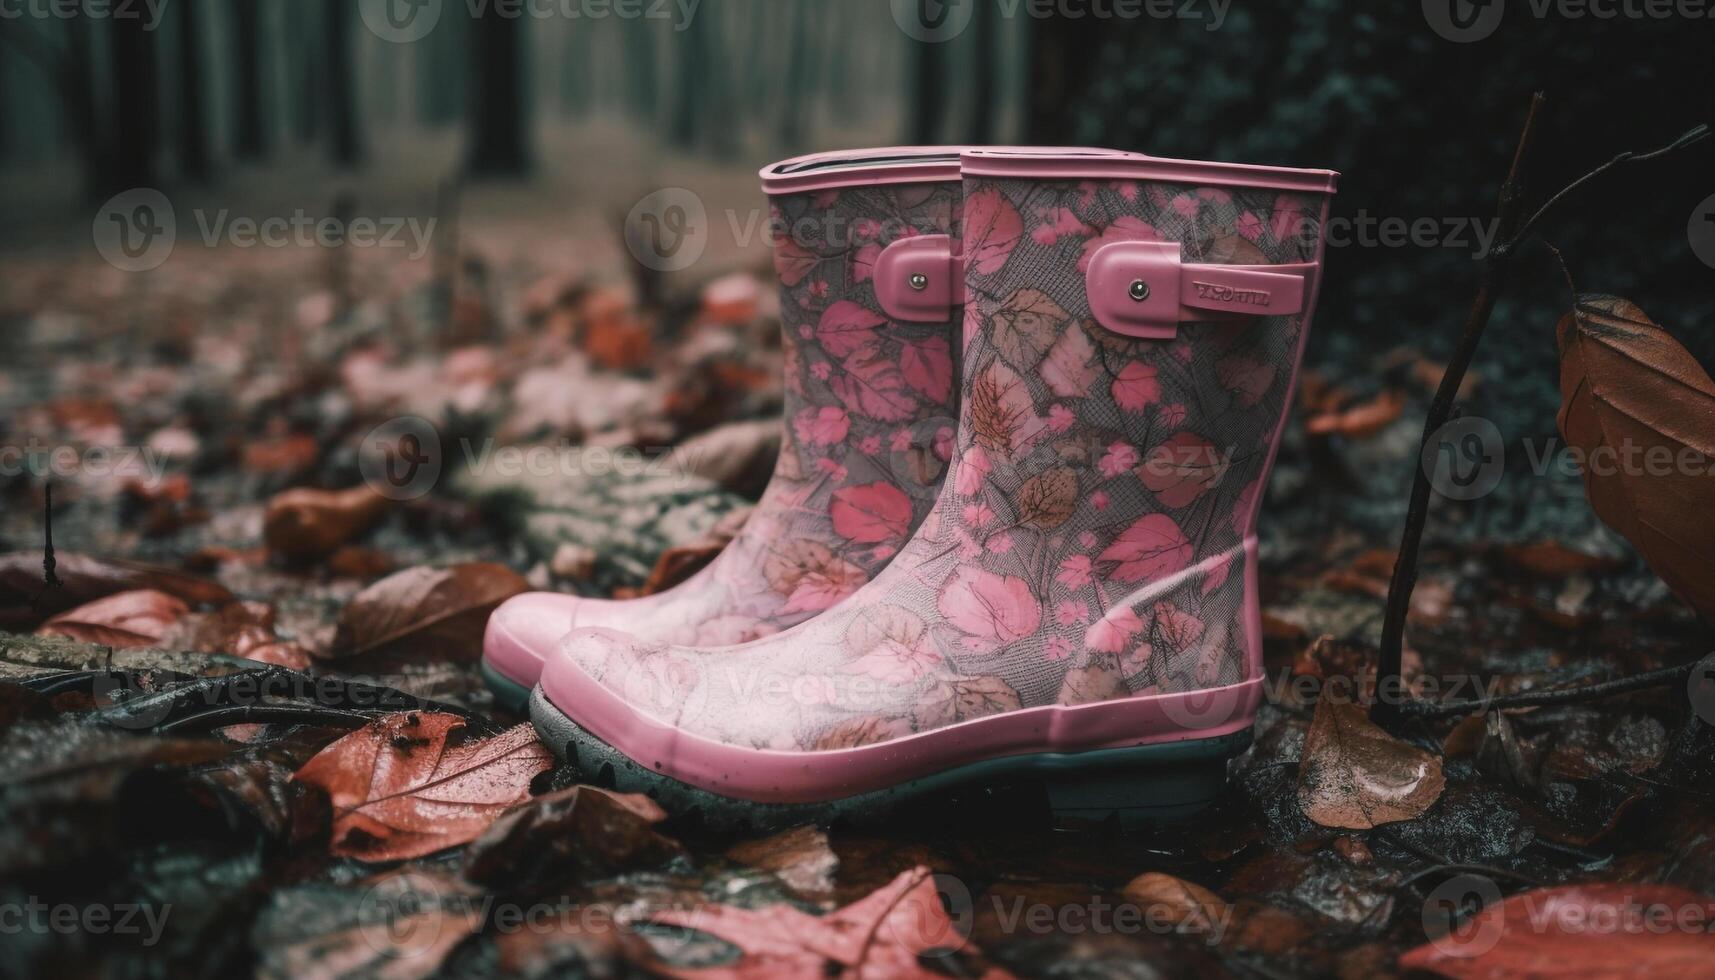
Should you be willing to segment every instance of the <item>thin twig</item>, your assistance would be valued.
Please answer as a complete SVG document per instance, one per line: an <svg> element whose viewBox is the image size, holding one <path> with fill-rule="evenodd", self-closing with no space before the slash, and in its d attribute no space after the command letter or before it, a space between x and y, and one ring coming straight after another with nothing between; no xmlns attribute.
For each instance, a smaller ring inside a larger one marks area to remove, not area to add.
<svg viewBox="0 0 1715 980"><path fill-rule="evenodd" d="M1497 236L1501 243L1483 260L1478 289L1458 344L1442 378L1426 417L1419 457L1414 461L1412 490L1400 546L1389 589L1380 647L1377 690L1396 695L1378 697L1371 718L1382 727L1394 727L1407 714L1416 714L1401 685L1404 631L1418 572L1419 549L1427 521L1432 487L1421 457L1436 434L1452 417L1456 398L1509 275L1518 248L1558 206L1580 188L1624 164L1652 160L1703 141L1711 134L1708 125L1699 125L1664 147L1643 153L1623 152L1558 192L1526 219L1521 220L1522 185L1538 114L1545 101L1541 92L1535 94L1506 180L1502 184L1497 214Z"/></svg>
<svg viewBox="0 0 1715 980"><path fill-rule="evenodd" d="M1420 718L1437 718L1491 710L1577 703L1650 688L1684 683L1701 661L1596 683L1553 687L1513 694L1468 700L1434 701L1410 700L1398 708L1403 715Z"/></svg>

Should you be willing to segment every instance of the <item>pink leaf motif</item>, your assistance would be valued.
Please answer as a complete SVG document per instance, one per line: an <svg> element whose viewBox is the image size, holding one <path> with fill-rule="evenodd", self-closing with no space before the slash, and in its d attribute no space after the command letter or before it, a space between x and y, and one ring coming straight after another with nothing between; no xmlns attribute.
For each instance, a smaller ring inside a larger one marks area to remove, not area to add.
<svg viewBox="0 0 1715 980"><path fill-rule="evenodd" d="M835 395L852 412L883 422L897 422L910 418L918 409L918 402L910 390L898 364L887 355L879 343L856 351L841 363L845 373L833 380L831 387Z"/></svg>
<svg viewBox="0 0 1715 980"><path fill-rule="evenodd" d="M973 446L961 458L955 481L955 490L962 496L974 496L981 490L984 480L991 471L992 466L985 451L981 447Z"/></svg>
<svg viewBox="0 0 1715 980"><path fill-rule="evenodd" d="M1003 266L1023 236L1023 222L1017 210L997 188L985 188L970 195L966 200L964 210L964 228L967 262L978 274L991 275Z"/></svg>
<svg viewBox="0 0 1715 980"><path fill-rule="evenodd" d="M1100 470L1104 476L1111 479L1132 469L1137 464L1139 457L1135 448L1123 442L1115 442L1109 446L1098 465Z"/></svg>
<svg viewBox="0 0 1715 980"><path fill-rule="evenodd" d="M1156 368L1140 361L1132 361L1124 366L1112 385L1112 393L1115 403L1129 413L1140 413L1149 405L1159 401L1161 394Z"/></svg>
<svg viewBox="0 0 1715 980"><path fill-rule="evenodd" d="M933 337L928 339L907 341L902 347L901 364L904 379L916 390L935 402L944 403L950 399L952 370L949 345L944 337Z"/></svg>
<svg viewBox="0 0 1715 980"><path fill-rule="evenodd" d="M904 538L909 531L913 508L909 497L895 486L881 482L840 489L833 494L830 514L835 531L846 540L859 543L875 544Z"/></svg>
<svg viewBox="0 0 1715 980"><path fill-rule="evenodd" d="M1093 650L1112 654L1120 652L1131 638L1143 629L1143 624L1137 613L1128 606L1120 606L1110 610L1099 620L1088 628L1085 635L1085 645Z"/></svg>
<svg viewBox="0 0 1715 980"><path fill-rule="evenodd" d="M1164 506L1175 509L1184 507L1220 485L1231 464L1209 440L1190 432L1181 432L1153 449L1138 471L1142 482Z"/></svg>
<svg viewBox="0 0 1715 980"><path fill-rule="evenodd" d="M789 287L798 285L819 264L820 258L789 236L779 241L774 253L774 264L777 272L783 283Z"/></svg>
<svg viewBox="0 0 1715 980"><path fill-rule="evenodd" d="M841 300L830 306L823 314L816 329L817 339L828 353L836 357L843 358L873 342L875 329L887 322L883 316L849 300Z"/></svg>
<svg viewBox="0 0 1715 980"><path fill-rule="evenodd" d="M1035 632L1040 624L1040 607L1025 579L997 574L974 566L966 565L960 567L942 588L936 607L948 621L967 635L1001 645L1008 644Z"/></svg>
<svg viewBox="0 0 1715 980"><path fill-rule="evenodd" d="M874 267L880 256L882 250L880 245L872 242L861 247L853 254L852 280L854 284L872 281L874 272Z"/></svg>
<svg viewBox="0 0 1715 980"><path fill-rule="evenodd" d="M1078 265L1079 272L1087 272L1089 261L1096 251L1109 244L1122 241L1159 241L1164 240L1159 232L1152 226L1138 218L1128 215L1117 219L1097 237L1085 241Z"/></svg>
<svg viewBox="0 0 1715 980"><path fill-rule="evenodd" d="M1063 560L1058 567L1055 580L1067 589L1078 590L1088 585L1092 579L1095 564L1088 555L1073 555Z"/></svg>
<svg viewBox="0 0 1715 980"><path fill-rule="evenodd" d="M1052 392L1059 397L1070 398L1086 397L1090 393L1098 375L1098 369L1090 364L1096 350L1082 326L1073 325L1067 328L1049 350L1047 358L1041 366L1042 377Z"/></svg>
<svg viewBox="0 0 1715 980"><path fill-rule="evenodd" d="M1097 557L1099 561L1117 563L1111 574L1116 580L1126 583L1159 579L1183 570L1189 563L1192 552L1191 544L1175 521L1165 514L1150 514L1133 523L1106 549Z"/></svg>
<svg viewBox="0 0 1715 980"><path fill-rule="evenodd" d="M1187 410L1182 403L1163 404L1158 410L1157 419L1162 426L1169 430L1178 428L1187 419Z"/></svg>
<svg viewBox="0 0 1715 980"><path fill-rule="evenodd" d="M849 668L890 684L909 683L940 665L942 658L929 638L924 622L912 612L893 606L875 606L859 614L848 627L845 639L847 649L857 658Z"/></svg>
<svg viewBox="0 0 1715 980"><path fill-rule="evenodd" d="M1277 372L1275 365L1249 354L1239 353L1221 359L1216 365L1217 377L1223 387L1233 393L1241 406L1248 408L1256 406L1272 387Z"/></svg>
<svg viewBox="0 0 1715 980"><path fill-rule="evenodd" d="M828 446L837 444L844 440L849 432L850 422L846 412L836 406L825 406L819 409L809 407L801 411L794 417L793 424L794 433L802 444Z"/></svg>

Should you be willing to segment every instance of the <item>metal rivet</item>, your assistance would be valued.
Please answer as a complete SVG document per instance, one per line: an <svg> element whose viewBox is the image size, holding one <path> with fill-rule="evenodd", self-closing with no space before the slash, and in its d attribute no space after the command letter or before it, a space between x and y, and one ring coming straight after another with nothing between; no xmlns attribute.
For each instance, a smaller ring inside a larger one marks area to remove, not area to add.
<svg viewBox="0 0 1715 980"><path fill-rule="evenodd" d="M929 283L928 275L921 273L915 273L910 276L909 280L909 284L912 289L919 291L925 290Z"/></svg>
<svg viewBox="0 0 1715 980"><path fill-rule="evenodd" d="M1132 299L1140 302L1146 300L1150 294L1150 287L1144 280L1138 279L1131 283L1129 289L1129 294Z"/></svg>

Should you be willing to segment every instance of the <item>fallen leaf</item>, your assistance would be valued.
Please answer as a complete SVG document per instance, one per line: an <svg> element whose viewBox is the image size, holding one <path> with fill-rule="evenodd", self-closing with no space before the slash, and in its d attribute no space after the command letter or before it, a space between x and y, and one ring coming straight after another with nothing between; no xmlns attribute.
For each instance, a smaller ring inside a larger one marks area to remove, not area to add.
<svg viewBox="0 0 1715 980"><path fill-rule="evenodd" d="M261 957L256 970L261 977L375 977L387 980L420 980L437 974L453 949L483 926L485 899L479 892L445 872L405 867L359 881L337 891L326 886L308 885L278 890L258 917L254 939Z"/></svg>
<svg viewBox="0 0 1715 980"><path fill-rule="evenodd" d="M263 537L270 552L295 561L308 561L325 557L371 527L386 513L391 501L365 483L342 491L329 491L311 488L296 488L279 493L269 502L264 519Z"/></svg>
<svg viewBox="0 0 1715 980"><path fill-rule="evenodd" d="M1563 886L1518 893L1483 909L1453 932L1410 951L1399 959L1400 968L1432 972L1455 980L1553 977L1568 980L1603 980L1626 977L1673 977L1677 980L1715 979L1715 941L1708 929L1715 916L1715 899L1673 886L1612 882Z"/></svg>
<svg viewBox="0 0 1715 980"><path fill-rule="evenodd" d="M463 875L473 882L524 889L560 880L605 877L621 871L660 867L684 852L678 844L651 829L667 816L648 796L618 794L590 786L575 786L533 799L499 817L469 846Z"/></svg>
<svg viewBox="0 0 1715 980"><path fill-rule="evenodd" d="M650 921L704 932L737 946L741 955L737 963L701 968L654 964L651 969L665 976L717 980L749 980L753 978L857 976L933 979L946 976L920 957L936 949L952 949L964 945L944 907L929 868L917 866L861 900L819 918L785 904L752 909L721 905L685 911L673 910L653 916ZM992 970L989 976L1005 976Z"/></svg>
<svg viewBox="0 0 1715 980"><path fill-rule="evenodd" d="M1343 410L1331 410L1312 416L1305 421L1306 431L1313 436L1339 435L1349 439L1364 439L1379 433L1401 417L1405 406L1405 399L1403 393L1391 389L1385 390L1369 401Z"/></svg>
<svg viewBox="0 0 1715 980"><path fill-rule="evenodd" d="M137 590L156 590L178 598L190 606L225 603L233 599L231 592L217 583L165 567L118 559L97 558L78 553L62 552L57 555L56 573L62 585L56 589L44 587L41 551L13 552L0 557L0 629L29 629L58 613L116 593Z"/></svg>
<svg viewBox="0 0 1715 980"><path fill-rule="evenodd" d="M1299 774L1298 801L1306 816L1321 826L1361 830L1420 817L1440 796L1445 786L1441 763L1436 757L1392 736L1373 724L1363 706L1344 700L1328 697L1320 698L1303 747Z"/></svg>
<svg viewBox="0 0 1715 980"><path fill-rule="evenodd" d="M1122 888L1122 894L1149 914L1162 916L1183 932L1219 936L1224 932L1231 910L1227 903L1214 893L1194 883L1159 872L1150 872L1138 876Z"/></svg>
<svg viewBox="0 0 1715 980"><path fill-rule="evenodd" d="M137 590L115 594L78 607L53 617L36 631L38 635L59 636L120 648L157 646L173 624L188 612L186 604L178 598L157 590Z"/></svg>
<svg viewBox="0 0 1715 980"><path fill-rule="evenodd" d="M444 713L408 712L384 716L326 746L298 770L293 779L321 787L328 795L334 810L330 849L334 854L374 862L418 857L475 840L507 809L529 799L532 779L553 766L553 758L527 723L490 738L466 740L464 719Z"/></svg>
<svg viewBox="0 0 1715 980"><path fill-rule="evenodd" d="M814 825L806 825L779 833L765 839L741 843L729 849L725 854L731 860L775 875L794 892L804 897L821 897L831 894L834 888L834 875L839 866L839 859L831 848L827 832Z"/></svg>
<svg viewBox="0 0 1715 980"><path fill-rule="evenodd" d="M406 646L422 650L425 660L430 649L447 652L456 660L473 660L480 655L482 635L489 614L504 600L530 589L524 578L504 566L492 563L467 563L442 568L420 567L404 570L379 581L356 595L342 610L333 648L335 657L398 651Z"/></svg>
<svg viewBox="0 0 1715 980"><path fill-rule="evenodd" d="M1562 436L1585 456L1584 482L1596 515L1626 538L1673 591L1707 619L1715 617L1715 524L1707 519L1715 504L1715 482L1708 475L1715 464L1715 382L1685 348L1628 300L1604 296L1584 296L1557 326L1563 403L1557 419Z"/></svg>
<svg viewBox="0 0 1715 980"><path fill-rule="evenodd" d="M1582 552L1555 541L1540 541L1524 544L1509 545L1501 548L1501 556L1512 567L1543 579L1558 580L1577 575L1610 572L1622 567L1623 563L1611 558Z"/></svg>

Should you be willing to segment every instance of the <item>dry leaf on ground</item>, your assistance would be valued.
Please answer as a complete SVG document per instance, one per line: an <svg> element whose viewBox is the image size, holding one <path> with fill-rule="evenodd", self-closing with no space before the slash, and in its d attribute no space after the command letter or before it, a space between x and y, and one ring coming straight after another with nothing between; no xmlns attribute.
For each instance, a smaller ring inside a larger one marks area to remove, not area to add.
<svg viewBox="0 0 1715 980"><path fill-rule="evenodd" d="M1361 830L1420 817L1440 796L1446 784L1440 759L1388 734L1370 721L1364 708L1350 702L1327 698L1320 699L1303 746L1299 777L1298 800L1306 816L1321 826Z"/></svg>

